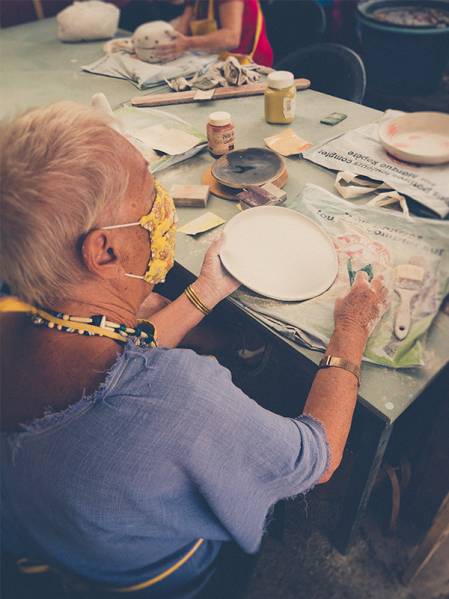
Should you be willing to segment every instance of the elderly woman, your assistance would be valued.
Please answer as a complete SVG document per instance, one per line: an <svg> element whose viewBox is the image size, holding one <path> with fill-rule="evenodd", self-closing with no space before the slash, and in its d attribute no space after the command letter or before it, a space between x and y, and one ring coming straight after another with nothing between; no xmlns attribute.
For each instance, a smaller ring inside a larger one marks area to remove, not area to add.
<svg viewBox="0 0 449 599"><path fill-rule="evenodd" d="M239 56L242 62L252 60L258 64L272 67L273 57L273 52L267 37L264 16L258 0L187 0L184 12L173 24L178 33L176 38L172 43L159 46L157 52L163 60L169 60L189 50L197 50L211 52L222 52L227 51Z"/></svg>
<svg viewBox="0 0 449 599"><path fill-rule="evenodd" d="M371 283L360 273L349 295L336 303L335 330L326 353L334 357L334 366L318 371L302 415L287 419L263 409L232 384L230 373L215 360L176 346L204 315L239 285L221 267L216 243L208 250L199 278L177 299L152 315L151 322L139 321L152 297L153 286L162 280L173 262L174 210L170 197L150 174L143 156L96 111L69 102L32 110L2 128L1 145L2 276L13 294L1 302L3 338L2 447L2 535L6 550L15 557L41 561L83 580L96 589L126 590L145 597L194 597L207 584L224 548L232 542L249 554L258 551L268 512L278 500L300 494L328 480L340 463L357 396L357 372L369 331L380 314L386 291L378 279Z"/></svg>

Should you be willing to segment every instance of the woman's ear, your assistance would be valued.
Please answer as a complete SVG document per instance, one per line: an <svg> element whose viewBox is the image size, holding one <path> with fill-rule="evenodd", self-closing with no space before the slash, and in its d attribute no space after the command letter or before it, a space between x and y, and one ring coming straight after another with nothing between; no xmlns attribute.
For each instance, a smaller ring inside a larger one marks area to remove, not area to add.
<svg viewBox="0 0 449 599"><path fill-rule="evenodd" d="M104 279L112 279L124 275L124 269L120 261L118 247L114 240L114 235L105 230L97 229L89 232L84 239L81 250L83 262L88 271Z"/></svg>

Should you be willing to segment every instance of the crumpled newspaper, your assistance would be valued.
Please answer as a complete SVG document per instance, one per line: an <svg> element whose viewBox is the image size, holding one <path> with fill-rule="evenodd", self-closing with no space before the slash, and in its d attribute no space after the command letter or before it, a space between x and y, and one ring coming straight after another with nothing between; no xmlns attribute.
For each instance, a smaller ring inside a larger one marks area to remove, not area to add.
<svg viewBox="0 0 449 599"><path fill-rule="evenodd" d="M217 62L198 72L189 80L183 77L179 77L171 80L165 80L167 84L172 90L177 92L192 89L209 90L217 87L232 86L240 86L258 81L265 75L272 71L270 68L255 64L243 67L235 57L231 56L224 61Z"/></svg>

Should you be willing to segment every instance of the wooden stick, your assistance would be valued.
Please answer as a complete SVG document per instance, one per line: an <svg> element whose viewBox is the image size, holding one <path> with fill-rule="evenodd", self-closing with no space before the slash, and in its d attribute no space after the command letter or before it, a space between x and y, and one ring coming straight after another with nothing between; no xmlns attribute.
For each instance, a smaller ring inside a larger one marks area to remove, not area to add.
<svg viewBox="0 0 449 599"><path fill-rule="evenodd" d="M150 94L143 96L136 97L131 99L131 105L138 107L151 107L194 102L194 99L197 89L180 92L172 92L160 94ZM266 83L259 83L240 86L218 87L215 91L212 100L217 100L247 96L260 95L264 93L266 87ZM296 90L302 90L309 88L311 84L309 80L301 78L295 80Z"/></svg>

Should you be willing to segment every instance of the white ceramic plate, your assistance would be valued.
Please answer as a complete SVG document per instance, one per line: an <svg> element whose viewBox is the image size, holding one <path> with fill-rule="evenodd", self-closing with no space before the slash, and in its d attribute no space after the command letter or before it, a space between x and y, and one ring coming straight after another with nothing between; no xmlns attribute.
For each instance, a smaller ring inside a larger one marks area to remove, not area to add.
<svg viewBox="0 0 449 599"><path fill-rule="evenodd" d="M449 114L433 112L417 112L415 113L405 114L383 122L379 126L379 137L382 144L389 153L402 160L419 164L441 164L449 161Z"/></svg>
<svg viewBox="0 0 449 599"><path fill-rule="evenodd" d="M297 301L312 298L326 291L332 284L337 276L338 264L336 252L331 240L323 230L311 220L294 210L281 207L269 206L249 209L232 218L224 227L224 241L220 254L223 265L235 278L250 289L264 296L285 301Z"/></svg>

